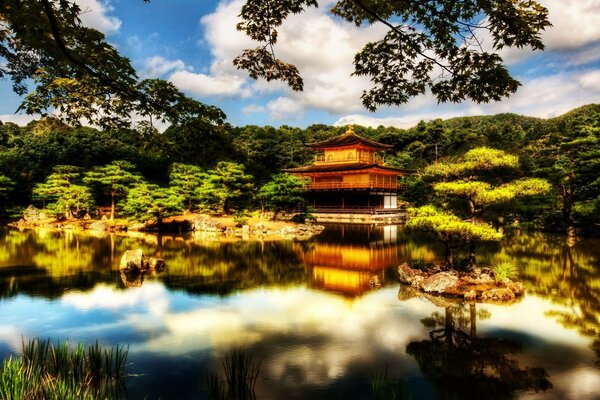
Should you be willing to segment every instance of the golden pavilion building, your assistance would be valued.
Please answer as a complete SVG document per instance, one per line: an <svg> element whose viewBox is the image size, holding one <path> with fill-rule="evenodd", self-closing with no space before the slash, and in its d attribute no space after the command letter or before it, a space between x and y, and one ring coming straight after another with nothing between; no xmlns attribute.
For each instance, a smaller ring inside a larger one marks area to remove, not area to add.
<svg viewBox="0 0 600 400"><path fill-rule="evenodd" d="M310 180L306 187L307 204L315 210L314 214L318 221L370 223L383 222L398 222L404 215L398 201L398 191L402 189L401 177L411 173L413 171L386 166L380 152L389 149L393 146L381 143L360 136L350 127L343 135L326 140L305 145L318 152L312 165L283 170L292 174L309 178Z"/></svg>

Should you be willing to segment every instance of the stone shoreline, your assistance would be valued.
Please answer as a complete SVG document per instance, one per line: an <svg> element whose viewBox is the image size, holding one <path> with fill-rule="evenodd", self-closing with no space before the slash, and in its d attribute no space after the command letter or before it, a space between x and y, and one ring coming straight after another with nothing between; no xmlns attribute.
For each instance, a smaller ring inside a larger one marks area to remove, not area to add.
<svg viewBox="0 0 600 400"><path fill-rule="evenodd" d="M525 292L523 285L519 282L514 282L507 278L498 281L493 278L493 270L484 268L477 268L471 272L459 273L455 271L446 271L436 267L428 269L413 269L406 262L398 266L399 279L401 283L408 285L422 292L432 295L448 296L463 299L467 301L490 302L512 302L523 296Z"/></svg>
<svg viewBox="0 0 600 400"><path fill-rule="evenodd" d="M324 228L322 225L310 224L304 224L288 221L275 221L255 217L247 219L243 225L236 221L233 216L217 216L190 213L167 218L159 225L154 221L144 223L120 219L110 220L104 218L100 220L85 219L68 219L58 220L47 217L40 212L34 214L31 209L23 218L7 225L20 229L36 229L40 228L64 231L119 232L182 233L192 232L201 233L206 239L221 240L306 240L321 233Z"/></svg>

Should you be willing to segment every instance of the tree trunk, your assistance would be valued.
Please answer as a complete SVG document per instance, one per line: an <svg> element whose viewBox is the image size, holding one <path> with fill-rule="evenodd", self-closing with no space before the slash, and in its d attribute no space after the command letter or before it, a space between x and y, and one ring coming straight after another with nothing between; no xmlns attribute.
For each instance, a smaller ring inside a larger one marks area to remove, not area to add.
<svg viewBox="0 0 600 400"><path fill-rule="evenodd" d="M476 310L476 304L471 304L469 305L470 309L470 337L475 339L476 335L476 321L477 317Z"/></svg>
<svg viewBox="0 0 600 400"><path fill-rule="evenodd" d="M453 333L454 329L453 316L453 306L449 306L445 308L445 317L444 332L446 340L446 342L448 346L452 346L453 344Z"/></svg>
<svg viewBox="0 0 600 400"><path fill-rule="evenodd" d="M111 192L111 206L110 219L111 221L114 220L115 212L115 196L114 192Z"/></svg>
<svg viewBox="0 0 600 400"><path fill-rule="evenodd" d="M229 200L227 199L225 199L223 205L223 212L224 214L228 214L229 212Z"/></svg>
<svg viewBox="0 0 600 400"><path fill-rule="evenodd" d="M446 268L448 268L453 269L453 265L454 261L453 256L453 250L449 242L444 242L445 248L445 264Z"/></svg>
<svg viewBox="0 0 600 400"><path fill-rule="evenodd" d="M472 268L476 266L476 245L475 240L470 240L469 245L469 257L468 264L469 268Z"/></svg>

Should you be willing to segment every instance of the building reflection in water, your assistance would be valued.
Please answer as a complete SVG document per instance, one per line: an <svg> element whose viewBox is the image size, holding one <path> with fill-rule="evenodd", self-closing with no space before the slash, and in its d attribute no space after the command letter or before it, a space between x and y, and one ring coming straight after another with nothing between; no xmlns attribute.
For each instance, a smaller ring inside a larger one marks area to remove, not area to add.
<svg viewBox="0 0 600 400"><path fill-rule="evenodd" d="M323 233L318 242L313 243L302 252L302 259L308 269L309 282L312 287L342 294L349 297L359 296L369 290L381 287L386 279L386 269L398 266L398 227L394 225L377 226L351 225L341 225L337 227L329 227Z"/></svg>

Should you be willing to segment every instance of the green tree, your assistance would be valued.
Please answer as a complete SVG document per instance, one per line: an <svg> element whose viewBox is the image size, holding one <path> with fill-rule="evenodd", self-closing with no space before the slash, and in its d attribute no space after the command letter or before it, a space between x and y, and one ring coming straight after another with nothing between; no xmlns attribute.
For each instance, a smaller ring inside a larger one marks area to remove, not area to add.
<svg viewBox="0 0 600 400"><path fill-rule="evenodd" d="M14 188L14 182L9 178L3 175L0 175L0 214L5 212L7 210L5 209L9 198L9 194L11 193Z"/></svg>
<svg viewBox="0 0 600 400"><path fill-rule="evenodd" d="M274 212L273 220L276 220L278 214L283 210L289 210L304 202L303 188L308 180L300 177L287 174L278 174L273 176L271 180L259 189L258 196L264 208Z"/></svg>
<svg viewBox="0 0 600 400"><path fill-rule="evenodd" d="M157 224L161 226L163 218L183 211L184 205L184 198L170 188L166 188L144 182L141 182L129 189L127 196L122 207L122 212L127 215L134 217L142 221L148 221L152 219L156 219Z"/></svg>
<svg viewBox="0 0 600 400"><path fill-rule="evenodd" d="M110 219L113 220L115 216L115 210L116 202L121 198L126 195L130 187L134 184L141 181L142 177L136 170L136 166L128 161L121 160L117 160L103 166L97 167L86 173L83 180L86 185L98 185L104 188L110 195L111 206Z"/></svg>
<svg viewBox="0 0 600 400"><path fill-rule="evenodd" d="M81 117L104 127L127 126L131 125L131 114L139 114L151 120L155 118L176 123L185 123L192 119L202 118L213 123L222 123L225 116L218 108L206 105L183 95L172 83L156 79L139 80L128 59L119 54L115 48L106 42L104 35L99 31L83 26L79 17L82 11L75 2L66 0L16 0L0 2L0 21L3 27L0 37L0 54L3 60L0 78L11 77L15 93L26 97L19 108L30 114L44 114L51 110L58 111L60 117L72 124L79 125Z"/></svg>
<svg viewBox="0 0 600 400"><path fill-rule="evenodd" d="M241 202L248 200L254 188L252 175L246 174L244 165L231 162L222 161L218 163L214 169L207 171L207 177L201 186L197 189L196 194L202 204L210 208L221 210L225 213L229 213L232 202Z"/></svg>
<svg viewBox="0 0 600 400"><path fill-rule="evenodd" d="M389 30L381 40L367 44L355 57L355 75L370 77L374 86L362 94L363 105L372 112L380 105L400 105L410 98L430 91L441 102L457 102L468 99L478 103L498 100L515 92L520 84L509 74L498 52L507 47L542 49L541 31L550 26L547 10L534 0L470 0L458 2L409 0L392 2L369 0L337 0L330 12L357 26L379 23L384 24ZM274 2L255 0L245 0L237 29L243 31L252 39L261 43L260 47L246 50L233 61L237 67L248 70L250 77L286 81L293 90L303 90L303 81L296 67L276 58L274 50L278 37L277 29L290 14L297 14L319 4L316 0L286 0ZM489 46L490 51L482 46L482 42Z"/></svg>
<svg viewBox="0 0 600 400"><path fill-rule="evenodd" d="M188 210L193 210L198 202L197 195L197 190L209 176L199 167L194 165L175 163L171 166L170 177L170 188L184 199L186 206Z"/></svg>
<svg viewBox="0 0 600 400"><path fill-rule="evenodd" d="M551 188L548 182L538 178L523 178L500 184L502 177L508 177L518 169L519 163L518 157L495 149L481 147L468 151L456 162L441 162L430 165L425 170L425 177L439 181L433 184L433 190L443 201L444 208L451 210L441 213L436 210L425 207L413 211L414 222L409 221L409 226L434 232L446 246L446 262L450 267L452 259L448 260L448 253L451 249L450 241L457 237L469 244L469 266L473 267L476 262L476 242L483 240L500 240L501 234L486 223L484 211L489 207L508 202L516 198L544 194Z"/></svg>
<svg viewBox="0 0 600 400"><path fill-rule="evenodd" d="M409 218L406 224L408 228L416 229L429 232L435 236L435 238L443 244L445 249L445 258L444 262L447 268L453 268L455 261L455 250L460 247L465 243L470 243L476 241L497 241L502 238L502 234L487 223L475 223L461 219L461 218L449 212L438 209L431 205L427 205L417 208L413 208L409 209Z"/></svg>
<svg viewBox="0 0 600 400"><path fill-rule="evenodd" d="M597 172L600 167L600 111L597 106L592 105L571 112L552 121L551 129L527 147L533 154L533 160L537 173L545 175L554 186L560 199L561 224L563 229L586 220L588 224L600 222L598 215L600 208L600 180Z"/></svg>
<svg viewBox="0 0 600 400"><path fill-rule="evenodd" d="M53 168L53 173L49 175L44 183L40 183L36 185L33 191L33 199L43 200L44 204L52 214L59 217L63 216L67 218L81 217L83 213L87 212L93 207L93 197L88 187L78 184L81 174L81 169L75 166L63 165L58 165Z"/></svg>

